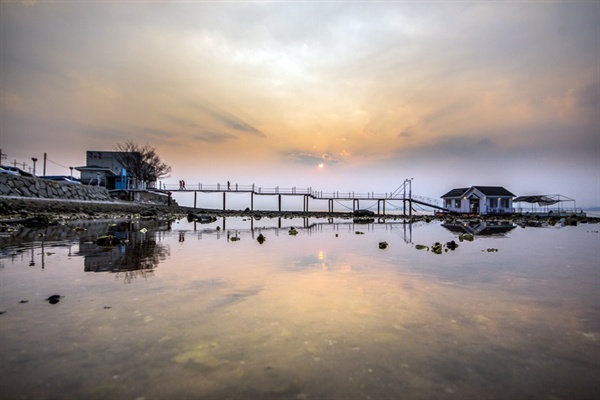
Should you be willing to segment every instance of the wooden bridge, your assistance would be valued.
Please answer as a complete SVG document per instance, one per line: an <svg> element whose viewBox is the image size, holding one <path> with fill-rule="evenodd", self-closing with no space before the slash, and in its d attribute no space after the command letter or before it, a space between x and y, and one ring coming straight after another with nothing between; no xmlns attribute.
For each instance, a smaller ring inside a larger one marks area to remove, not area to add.
<svg viewBox="0 0 600 400"><path fill-rule="evenodd" d="M198 193L222 193L223 210L226 210L227 194L250 194L250 210L254 212L254 196L278 196L278 211L282 212L282 198L288 196L303 196L303 211L308 213L310 200L321 201L328 201L328 212L334 212L334 203L342 201L352 201L352 213L362 209L359 202L367 200L371 202L376 201L378 215L386 215L386 204L401 203L404 215L412 215L414 204L439 210L449 211L442 207L440 200L417 196L412 194L411 185L412 180L405 180L403 184L394 191L387 193L381 193L369 192L365 193L347 192L329 192L317 191L310 188L299 188L295 187L287 188L278 187L270 188L258 187L254 185L222 184L200 184L183 186L169 185L163 185L161 191L171 196L175 193L187 193L192 192L194 196L194 208L197 208L198 198Z"/></svg>

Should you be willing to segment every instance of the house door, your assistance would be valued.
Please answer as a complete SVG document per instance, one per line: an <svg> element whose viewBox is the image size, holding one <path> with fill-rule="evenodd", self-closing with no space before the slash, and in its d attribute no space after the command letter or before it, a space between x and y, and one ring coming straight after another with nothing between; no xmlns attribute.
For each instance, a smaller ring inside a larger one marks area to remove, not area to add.
<svg viewBox="0 0 600 400"><path fill-rule="evenodd" d="M470 199L470 213L475 214L479 214L480 212L480 203L479 199Z"/></svg>

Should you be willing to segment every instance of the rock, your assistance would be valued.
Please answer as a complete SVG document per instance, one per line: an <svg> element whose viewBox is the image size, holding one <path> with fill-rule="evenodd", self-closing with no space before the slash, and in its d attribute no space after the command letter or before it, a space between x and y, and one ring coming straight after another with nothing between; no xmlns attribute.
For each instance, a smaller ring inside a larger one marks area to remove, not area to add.
<svg viewBox="0 0 600 400"><path fill-rule="evenodd" d="M443 249L443 247L441 243L437 242L431 247L431 251L436 254L441 254Z"/></svg>
<svg viewBox="0 0 600 400"><path fill-rule="evenodd" d="M458 244L453 240L451 241L446 243L446 246L449 250L454 251L458 246Z"/></svg>
<svg viewBox="0 0 600 400"><path fill-rule="evenodd" d="M195 213L189 213L187 217L189 223L190 222L199 222L204 224L205 223L211 223L215 221L216 221L216 217L215 217L208 215L202 214L204 215L193 214Z"/></svg>
<svg viewBox="0 0 600 400"><path fill-rule="evenodd" d="M293 227L291 227L288 232L290 236L291 235L294 236L298 234L298 231Z"/></svg>
<svg viewBox="0 0 600 400"><path fill-rule="evenodd" d="M259 237L258 235L257 240L259 244L263 244L266 239L266 238L263 234L259 234Z"/></svg>
<svg viewBox="0 0 600 400"><path fill-rule="evenodd" d="M424 249L429 250L429 246L421 245L421 244L414 245L416 246L414 247L418 250L422 250Z"/></svg>
<svg viewBox="0 0 600 400"><path fill-rule="evenodd" d="M158 210L154 209L155 208L151 208L149 209L141 210L140 213L140 217L145 218L154 218L158 217L159 213Z"/></svg>
<svg viewBox="0 0 600 400"><path fill-rule="evenodd" d="M98 246L107 247L111 247L113 246L121 243L121 239L116 237L112 235L105 235L97 238L96 243Z"/></svg>
<svg viewBox="0 0 600 400"><path fill-rule="evenodd" d="M461 242L465 240L468 241L473 241L474 239L474 235L472 234L459 234L459 241L461 241Z"/></svg>
<svg viewBox="0 0 600 400"><path fill-rule="evenodd" d="M44 300L47 301L51 304L57 304L60 300L60 299L64 297L64 296L59 295L55 294L48 297L48 298Z"/></svg>
<svg viewBox="0 0 600 400"><path fill-rule="evenodd" d="M358 209L360 210L355 210L353 214L355 217L374 216L375 214L373 211L365 209Z"/></svg>
<svg viewBox="0 0 600 400"><path fill-rule="evenodd" d="M39 215L29 218L27 218L23 223L24 226L30 228L46 227L46 226L50 225L50 222L48 217L44 215Z"/></svg>
<svg viewBox="0 0 600 400"><path fill-rule="evenodd" d="M386 249L388 247L388 243L384 241L385 242L379 242L379 249Z"/></svg>

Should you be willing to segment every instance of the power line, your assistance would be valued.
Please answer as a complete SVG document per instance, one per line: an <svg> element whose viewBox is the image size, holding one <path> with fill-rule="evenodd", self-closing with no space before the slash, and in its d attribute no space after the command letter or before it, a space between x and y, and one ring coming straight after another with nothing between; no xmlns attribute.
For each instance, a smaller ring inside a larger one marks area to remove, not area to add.
<svg viewBox="0 0 600 400"><path fill-rule="evenodd" d="M46 161L49 161L54 164L64 168L66 169L70 169L70 167L68 167L53 161L48 158L46 158Z"/></svg>

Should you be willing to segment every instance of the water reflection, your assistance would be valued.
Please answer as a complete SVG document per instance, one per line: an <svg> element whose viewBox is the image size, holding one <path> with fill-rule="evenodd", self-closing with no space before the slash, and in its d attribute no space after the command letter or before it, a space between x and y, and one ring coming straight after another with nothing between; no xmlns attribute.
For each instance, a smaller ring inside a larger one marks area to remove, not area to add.
<svg viewBox="0 0 600 400"><path fill-rule="evenodd" d="M166 260L169 255L169 247L165 244L160 243L165 231L169 231L171 227L171 221L153 220L147 221L121 221L117 222L97 221L82 221L75 224L53 225L41 228L25 228L15 231L12 235L0 237L0 244L2 251L0 258L7 258L14 262L26 253L30 255L28 265L32 267L39 266L44 269L46 265L46 257L54 254L54 249L68 247L68 258L75 256L82 256L84 260L84 272L111 272L124 277L125 282L129 282L137 276L150 277L160 262ZM101 246L96 243L97 237L110 235L121 240L118 245L112 246ZM73 252L73 247L79 249Z"/></svg>
<svg viewBox="0 0 600 400"><path fill-rule="evenodd" d="M465 233L483 236L488 235L504 235L514 229L516 225L508 221L487 221L475 220L473 221L462 221L451 223L442 223L442 226L452 232L459 233Z"/></svg>
<svg viewBox="0 0 600 400"><path fill-rule="evenodd" d="M449 241L455 233L434 223L413 225L398 223L355 225L346 221L311 221L305 229L302 220L245 220L231 218L196 227L185 221L168 225L145 225L136 223L87 225L86 231L69 231L60 243L47 236L36 241L12 248L16 254L0 272L0 322L2 395L7 398L103 398L107 399L164 398L213 399L337 399L582 398L593 398L600 388L597 378L599 347L597 235L580 226L566 229L511 230L502 236L480 236L443 256L421 251L412 246L413 234L421 242ZM140 271L153 277L135 285L115 284L114 275L94 272L116 272L118 276ZM94 238L109 233L130 241L110 249L97 246ZM49 298L60 294L60 303L49 307ZM376 246L383 239L391 245L383 251ZM493 244L500 252L481 252ZM262 245L255 239L261 233L267 238ZM240 241L226 241L227 235L240 237ZM287 234L293 225L299 234Z"/></svg>
<svg viewBox="0 0 600 400"><path fill-rule="evenodd" d="M123 275L125 281L129 282L133 279L139 276L147 278L153 275L154 270L160 262L166 260L170 253L168 246L158 242L157 238L160 234L157 232L121 231L119 236L123 242L114 246L106 247L100 246L92 242L84 242L80 243L80 249L78 254L84 256L84 271L89 272L108 272L117 273L117 275Z"/></svg>

